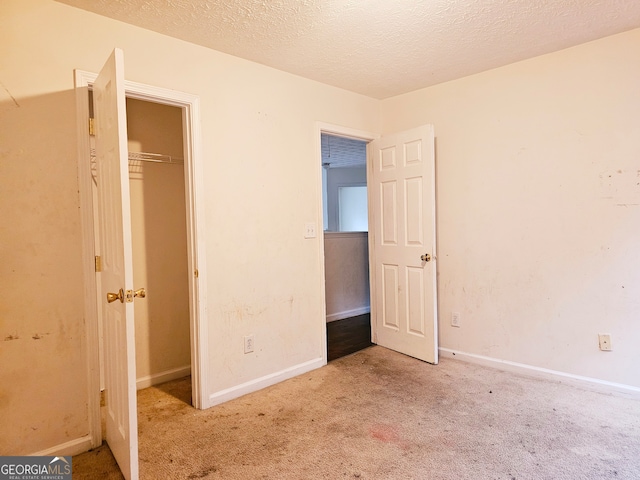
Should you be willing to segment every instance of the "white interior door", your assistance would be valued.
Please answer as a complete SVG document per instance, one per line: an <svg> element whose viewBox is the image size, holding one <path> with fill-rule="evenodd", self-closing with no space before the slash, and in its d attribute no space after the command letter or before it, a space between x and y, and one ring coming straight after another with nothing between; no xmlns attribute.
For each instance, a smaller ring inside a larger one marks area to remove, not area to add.
<svg viewBox="0 0 640 480"><path fill-rule="evenodd" d="M380 345L434 364L438 363L437 334L437 311L435 245L435 184L434 133L431 124L411 130L383 137L370 143L371 173L370 189L372 204L372 216L370 264L373 268L372 285L373 300L372 310L373 342Z"/></svg>
<svg viewBox="0 0 640 480"><path fill-rule="evenodd" d="M133 294L133 275L126 119L126 107L124 83L124 60L122 50L116 49L105 64L94 84L94 98L99 228L102 264L100 305L102 310L104 337L106 420L106 434L107 442L126 479L138 479L138 448ZM107 293L118 295L111 302L107 300Z"/></svg>

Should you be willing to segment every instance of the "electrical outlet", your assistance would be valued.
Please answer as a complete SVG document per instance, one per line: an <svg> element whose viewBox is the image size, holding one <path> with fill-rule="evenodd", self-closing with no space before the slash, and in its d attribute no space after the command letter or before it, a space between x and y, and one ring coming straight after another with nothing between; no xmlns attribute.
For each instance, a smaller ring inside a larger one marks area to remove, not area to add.
<svg viewBox="0 0 640 480"><path fill-rule="evenodd" d="M598 335L599 339L599 347L601 351L612 351L611 336L610 334L600 334Z"/></svg>
<svg viewBox="0 0 640 480"><path fill-rule="evenodd" d="M451 326L456 327L460 327L460 313L458 312L452 312L451 317Z"/></svg>
<svg viewBox="0 0 640 480"><path fill-rule="evenodd" d="M254 335L252 334L244 337L244 353L246 354L250 353L254 351Z"/></svg>

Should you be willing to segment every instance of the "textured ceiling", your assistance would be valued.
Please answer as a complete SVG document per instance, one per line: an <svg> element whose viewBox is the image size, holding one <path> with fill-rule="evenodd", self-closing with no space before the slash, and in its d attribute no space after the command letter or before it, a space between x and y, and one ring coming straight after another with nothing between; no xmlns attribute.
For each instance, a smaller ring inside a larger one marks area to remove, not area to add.
<svg viewBox="0 0 640 480"><path fill-rule="evenodd" d="M640 0L59 0L57 1L315 80L376 98L386 98L631 29L640 26Z"/></svg>

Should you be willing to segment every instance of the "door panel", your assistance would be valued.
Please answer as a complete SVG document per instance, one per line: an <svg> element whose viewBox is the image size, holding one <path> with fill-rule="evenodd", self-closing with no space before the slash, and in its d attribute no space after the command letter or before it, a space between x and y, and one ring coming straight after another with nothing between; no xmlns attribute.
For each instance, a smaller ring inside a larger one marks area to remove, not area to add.
<svg viewBox="0 0 640 480"><path fill-rule="evenodd" d="M383 265L382 270L383 274L382 278L383 296L382 294L383 310L382 323L386 328L399 329L398 316L398 270L397 265Z"/></svg>
<svg viewBox="0 0 640 480"><path fill-rule="evenodd" d="M425 290L424 285L424 277L422 268L407 267L407 281L406 283L408 287L407 292L407 329L409 333L421 336L425 336L425 317L424 306L425 302L424 295Z"/></svg>
<svg viewBox="0 0 640 480"><path fill-rule="evenodd" d="M405 221L407 245L420 246L424 246L424 237L423 239L424 230L422 209L423 205L422 185L423 181L421 177L405 179L406 202L405 209L407 220Z"/></svg>
<svg viewBox="0 0 640 480"><path fill-rule="evenodd" d="M380 207L382 227L382 243L385 245L397 245L397 220L396 216L397 212L397 203L396 184L395 180L390 182L385 182L381 184L381 203Z"/></svg>
<svg viewBox="0 0 640 480"><path fill-rule="evenodd" d="M116 49L105 64L94 84L94 98L99 229L102 263L100 304L103 319L105 358L106 436L108 444L126 479L138 479L138 446L136 392L134 320L133 297L107 303L107 292L133 291L133 277L127 143L123 51Z"/></svg>
<svg viewBox="0 0 640 480"><path fill-rule="evenodd" d="M432 126L424 126L412 130L383 137L371 143L370 150L373 168L371 179L372 205L374 209L372 234L373 238L370 264L374 267L374 291L372 319L375 325L374 343L435 364L438 362L435 245L435 188L434 135ZM430 255L427 261L420 259L425 254Z"/></svg>

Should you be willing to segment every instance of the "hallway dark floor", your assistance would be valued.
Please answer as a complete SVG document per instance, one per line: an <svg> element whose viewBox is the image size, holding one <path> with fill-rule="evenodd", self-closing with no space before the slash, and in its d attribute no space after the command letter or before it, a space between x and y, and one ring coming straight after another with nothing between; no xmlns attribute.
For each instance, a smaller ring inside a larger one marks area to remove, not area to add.
<svg viewBox="0 0 640 480"><path fill-rule="evenodd" d="M331 361L358 351L373 345L371 342L371 336L370 315L369 313L358 316L334 321L327 323L327 360Z"/></svg>

